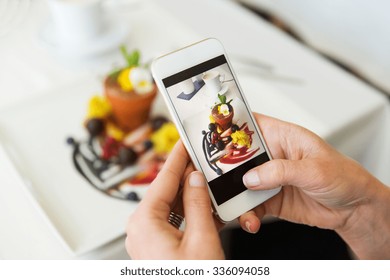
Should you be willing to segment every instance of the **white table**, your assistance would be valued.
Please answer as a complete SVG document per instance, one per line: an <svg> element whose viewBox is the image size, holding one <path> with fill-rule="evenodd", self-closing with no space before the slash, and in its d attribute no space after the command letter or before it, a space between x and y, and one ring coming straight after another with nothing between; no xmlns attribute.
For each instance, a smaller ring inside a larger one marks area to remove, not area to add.
<svg viewBox="0 0 390 280"><path fill-rule="evenodd" d="M240 68L239 60L233 58L245 56L253 58L272 66L278 77L259 71L256 77L264 81L283 94L285 98L297 104L301 111L308 114L310 120L298 118L293 114L286 113L283 117L291 121L295 121L306 126L327 140L339 150L360 162L369 170L387 184L390 184L390 175L388 171L390 164L390 117L389 100L383 95L321 57L317 53L298 43L250 12L240 8L230 1L212 1L200 0L191 5L191 13L184 12L188 1L169 0L164 2L164 6L177 15L180 20L195 30L203 37L217 37L223 42L236 67L237 72L245 78L245 85L241 79L242 86L250 91L250 82L246 80L249 69ZM260 109L260 104L251 101L252 110ZM275 115L282 114L281 109ZM252 70L251 77L256 75ZM202 15L200 20L197 14Z"/></svg>
<svg viewBox="0 0 390 280"><path fill-rule="evenodd" d="M237 0L241 2L275 16L286 24L302 39L311 46L347 65L390 95L390 82L388 78L390 71L390 58L388 50L390 46L390 34L387 28L390 22L387 12L390 7L390 3L385 0L366 1L362 0L314 1L300 0Z"/></svg>
<svg viewBox="0 0 390 280"><path fill-rule="evenodd" d="M386 183L390 185L390 177L387 171L390 164L390 110L388 100L382 95L326 61L312 51L300 45L254 15L229 1L217 0L212 1L202 0L181 1L177 0L159 1L131 1L119 14L133 27L128 42L129 47L139 47L147 58L205 37L217 37L222 41L231 57L241 84L254 110L263 112L304 125L319 134L341 151L353 157ZM0 83L2 87L0 94L0 109L34 96L73 80L101 76L121 60L118 54L107 55L99 59L72 63L61 60L37 44L35 37L49 14L44 1L33 1L28 19L11 34L0 39ZM75 258L71 253L64 248L28 199L22 182L4 153L0 153L0 221L1 225L0 248L0 258L54 258ZM98 249L77 257L82 258L128 258L123 246L124 238L120 238ZM272 66L273 71L249 66L243 57L254 58Z"/></svg>

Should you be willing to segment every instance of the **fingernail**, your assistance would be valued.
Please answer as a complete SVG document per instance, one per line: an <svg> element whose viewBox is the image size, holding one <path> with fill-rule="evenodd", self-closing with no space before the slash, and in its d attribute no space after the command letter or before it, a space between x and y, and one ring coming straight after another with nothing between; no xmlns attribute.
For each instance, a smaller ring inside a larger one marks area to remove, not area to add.
<svg viewBox="0 0 390 280"><path fill-rule="evenodd" d="M205 181L203 175L199 172L194 172L190 174L189 183L190 186L193 187L204 187L205 185Z"/></svg>
<svg viewBox="0 0 390 280"><path fill-rule="evenodd" d="M251 225L249 221L246 221L245 224L246 231L249 233L254 233L251 229L250 225L251 227Z"/></svg>
<svg viewBox="0 0 390 280"><path fill-rule="evenodd" d="M243 182L246 187L252 187L260 185L260 179L257 172L255 171L248 171L243 177Z"/></svg>

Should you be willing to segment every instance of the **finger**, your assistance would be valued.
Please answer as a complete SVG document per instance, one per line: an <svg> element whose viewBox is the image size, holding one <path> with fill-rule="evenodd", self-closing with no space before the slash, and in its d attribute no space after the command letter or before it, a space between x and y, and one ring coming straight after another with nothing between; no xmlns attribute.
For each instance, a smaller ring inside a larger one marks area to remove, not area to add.
<svg viewBox="0 0 390 280"><path fill-rule="evenodd" d="M217 216L213 214L213 218L215 226L218 232L224 228L226 224L226 223L221 222L220 218L219 220Z"/></svg>
<svg viewBox="0 0 390 280"><path fill-rule="evenodd" d="M192 162L189 162L185 171L181 182L181 186L184 186L185 182L188 180L188 176L194 171L196 170ZM214 215L212 215L213 217L214 223L218 231L220 231L225 225L225 223L224 223ZM182 207L180 212L180 210L174 211L174 212L184 216L184 213L183 204L181 201L181 205ZM182 199L182 195L180 198ZM207 189L207 186L206 187Z"/></svg>
<svg viewBox="0 0 390 280"><path fill-rule="evenodd" d="M195 168L192 162L189 162L187 165L186 169L185 169L183 177L182 177L180 185L183 186L184 186L186 180L190 173L191 173L196 170L195 169Z"/></svg>
<svg viewBox="0 0 390 280"><path fill-rule="evenodd" d="M189 162L186 167L183 174L182 179L181 177L179 188L177 192L176 196L174 200L171 204L171 211L184 217L183 200L183 187L190 173L194 171L195 170L193 165L192 162Z"/></svg>
<svg viewBox="0 0 390 280"><path fill-rule="evenodd" d="M149 207L159 207L163 204L169 206L174 200L178 191L181 179L183 175L187 165L189 161L188 155L181 141L179 140L174 147L169 156L163 167L151 185L149 189L142 202Z"/></svg>
<svg viewBox="0 0 390 280"><path fill-rule="evenodd" d="M243 182L246 187L253 190L261 190L276 188L282 185L291 185L304 187L311 183L315 180L317 175L313 167L308 160L290 160L276 159L267 162L247 172L243 177ZM305 173L305 177L301 175Z"/></svg>
<svg viewBox="0 0 390 280"><path fill-rule="evenodd" d="M205 233L217 232L213 217L212 211L211 204L205 179L202 173L198 171L193 171L189 176L184 188L183 199L184 208L186 223L186 231L191 232L191 238L197 238L192 235L197 236L201 239L204 238Z"/></svg>
<svg viewBox="0 0 390 280"><path fill-rule="evenodd" d="M281 135L286 131L290 130L286 127L290 125L285 122L262 114L254 113L255 118L258 125L264 137L266 143L273 158L284 158L284 152L281 145L281 139L283 139L284 135Z"/></svg>
<svg viewBox="0 0 390 280"><path fill-rule="evenodd" d="M273 158L276 159L282 158L297 159L303 158L306 153L311 151L313 146L325 144L323 140L312 132L298 125L260 114L254 114L257 122L263 134L266 143Z"/></svg>
<svg viewBox="0 0 390 280"><path fill-rule="evenodd" d="M293 124L276 118L254 112L253 114L255 118L255 119L259 126L261 130L266 129L264 130L268 130L270 129L275 130L275 128L279 128L280 127L282 131L287 131L286 129L292 125Z"/></svg>
<svg viewBox="0 0 390 280"><path fill-rule="evenodd" d="M247 212L240 216L238 220L240 225L242 229L249 233L253 234L258 232L260 228L261 224L261 220L264 215L264 211L263 207L259 206L259 210L256 212L253 210Z"/></svg>

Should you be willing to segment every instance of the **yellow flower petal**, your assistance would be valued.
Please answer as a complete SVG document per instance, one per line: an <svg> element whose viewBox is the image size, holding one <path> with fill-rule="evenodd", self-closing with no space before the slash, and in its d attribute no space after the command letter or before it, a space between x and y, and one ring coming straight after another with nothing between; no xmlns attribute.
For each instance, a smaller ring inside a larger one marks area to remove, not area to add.
<svg viewBox="0 0 390 280"><path fill-rule="evenodd" d="M126 68L119 72L119 74L117 80L122 90L126 91L130 91L133 90L133 85L130 79L130 73L133 68Z"/></svg>
<svg viewBox="0 0 390 280"><path fill-rule="evenodd" d="M104 118L109 114L111 113L111 106L106 98L102 96L94 95L90 100L88 106L87 114L87 118Z"/></svg>
<svg viewBox="0 0 390 280"><path fill-rule="evenodd" d="M176 129L175 125L172 123L165 123L161 128L152 134L151 139L155 152L159 154L165 154L170 152L179 138L180 137L177 130Z"/></svg>
<svg viewBox="0 0 390 280"><path fill-rule="evenodd" d="M243 131L237 131L231 134L232 142L240 146L245 146L248 148L250 148L251 144L250 142L250 138L248 134L247 134Z"/></svg>

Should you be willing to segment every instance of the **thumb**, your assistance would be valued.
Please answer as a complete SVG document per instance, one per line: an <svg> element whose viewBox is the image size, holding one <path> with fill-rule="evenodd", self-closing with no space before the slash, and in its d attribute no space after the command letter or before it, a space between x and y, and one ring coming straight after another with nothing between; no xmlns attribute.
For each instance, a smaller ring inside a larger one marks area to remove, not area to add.
<svg viewBox="0 0 390 280"><path fill-rule="evenodd" d="M311 180L310 176L314 175L313 172L310 172L311 167L303 160L294 160L274 159L248 171L243 177L243 182L246 187L253 190L262 190L276 188L282 185L292 185L300 187L305 187Z"/></svg>
<svg viewBox="0 0 390 280"><path fill-rule="evenodd" d="M209 194L206 182L204 177L202 173L198 171L194 171L189 175L184 187L183 198L183 204L185 216L186 224L186 230L192 235L198 233L200 238L204 238L204 234L214 231L216 232L216 228L213 217Z"/></svg>

